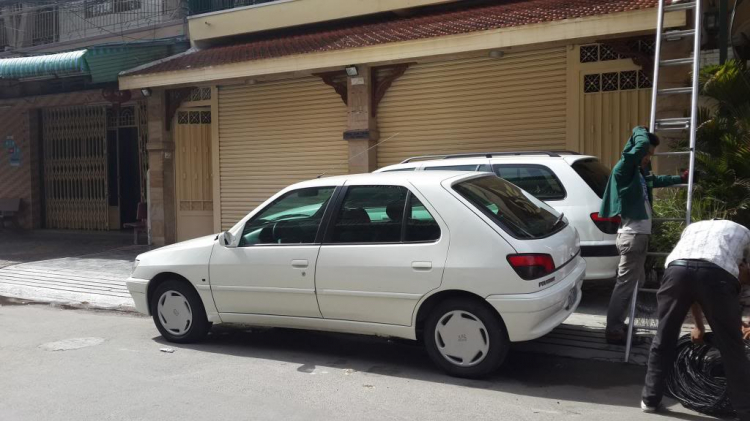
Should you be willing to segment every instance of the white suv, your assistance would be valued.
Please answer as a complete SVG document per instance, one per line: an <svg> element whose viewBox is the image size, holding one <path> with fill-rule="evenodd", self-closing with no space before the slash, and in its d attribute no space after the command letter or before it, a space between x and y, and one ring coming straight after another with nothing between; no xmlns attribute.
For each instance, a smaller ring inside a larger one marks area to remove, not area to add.
<svg viewBox="0 0 750 421"><path fill-rule="evenodd" d="M582 155L567 151L533 151L522 152L485 153L418 157L408 159L399 164L382 168L375 172L446 170L461 171L481 171L492 172L520 187L564 214L572 226L578 230L581 241L582 255L587 261L586 280L616 278L619 255L616 245L616 234L621 218L600 218L598 214L602 198L610 172L596 157Z"/></svg>
<svg viewBox="0 0 750 421"><path fill-rule="evenodd" d="M212 323L223 322L265 326L323 330L423 340L433 361L453 375L473 377L490 373L502 363L510 343L538 338L559 325L576 309L581 299L580 288L586 267L575 230L552 208L498 177L483 173L413 172L409 174L364 174L318 179L290 186L247 215L227 232L165 247L140 255L127 284L139 312L152 315L159 332L170 342L191 342L205 337Z"/></svg>

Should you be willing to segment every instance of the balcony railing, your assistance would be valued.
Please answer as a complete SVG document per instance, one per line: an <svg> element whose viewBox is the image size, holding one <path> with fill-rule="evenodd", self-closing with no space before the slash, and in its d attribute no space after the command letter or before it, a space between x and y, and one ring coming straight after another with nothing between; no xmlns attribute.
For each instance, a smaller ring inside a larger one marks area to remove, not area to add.
<svg viewBox="0 0 750 421"><path fill-rule="evenodd" d="M119 35L135 29L144 29L172 21L181 20L185 15L185 3L181 0L78 0L66 2L52 1L47 2L17 3L0 5L0 52L4 50L18 50L36 46L106 35Z"/></svg>
<svg viewBox="0 0 750 421"><path fill-rule="evenodd" d="M194 15L241 7L281 1L282 0L187 0L188 10L188 15Z"/></svg>

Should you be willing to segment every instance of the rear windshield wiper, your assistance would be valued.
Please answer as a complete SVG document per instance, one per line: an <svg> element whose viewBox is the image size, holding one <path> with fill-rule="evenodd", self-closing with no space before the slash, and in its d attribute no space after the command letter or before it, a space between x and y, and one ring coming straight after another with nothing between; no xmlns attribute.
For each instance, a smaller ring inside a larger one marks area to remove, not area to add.
<svg viewBox="0 0 750 421"><path fill-rule="evenodd" d="M554 229L559 223L563 221L564 216L564 212L561 212L554 224L552 225L552 229Z"/></svg>

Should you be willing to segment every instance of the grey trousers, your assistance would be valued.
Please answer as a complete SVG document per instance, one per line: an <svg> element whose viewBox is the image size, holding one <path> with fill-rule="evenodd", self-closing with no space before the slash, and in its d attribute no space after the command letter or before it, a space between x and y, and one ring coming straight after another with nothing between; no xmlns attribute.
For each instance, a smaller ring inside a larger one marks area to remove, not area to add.
<svg viewBox="0 0 750 421"><path fill-rule="evenodd" d="M616 243L620 256L617 281L613 291L608 309L606 331L611 332L625 332L625 321L634 289L641 283L645 282L645 260L650 236L646 234L626 234L620 233L617 237Z"/></svg>

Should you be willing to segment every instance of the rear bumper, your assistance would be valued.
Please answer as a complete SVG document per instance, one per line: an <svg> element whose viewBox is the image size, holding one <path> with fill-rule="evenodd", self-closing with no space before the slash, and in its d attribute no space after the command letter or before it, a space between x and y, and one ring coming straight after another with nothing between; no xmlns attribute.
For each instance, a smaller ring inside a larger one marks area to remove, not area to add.
<svg viewBox="0 0 750 421"><path fill-rule="evenodd" d="M137 311L150 316L149 305L148 307L147 296L148 280L133 278L127 278L126 283L127 287L134 301L135 305Z"/></svg>
<svg viewBox="0 0 750 421"><path fill-rule="evenodd" d="M618 255L613 257L587 257L585 258L587 266L585 277L586 280L603 280L616 278L617 274L617 269L619 264L620 258Z"/></svg>
<svg viewBox="0 0 750 421"><path fill-rule="evenodd" d="M581 249L581 254L587 262L587 266L585 280L595 280L612 279L616 277L620 256L614 241L609 241L601 242L597 241L595 242L582 242Z"/></svg>
<svg viewBox="0 0 750 421"><path fill-rule="evenodd" d="M489 304L495 308L503 319L511 342L516 342L532 340L545 335L563 322L575 311L581 300L581 287L586 269L586 263L584 259L578 257L575 268L567 276L554 286L538 292L529 294L503 295L493 295L486 298Z"/></svg>

